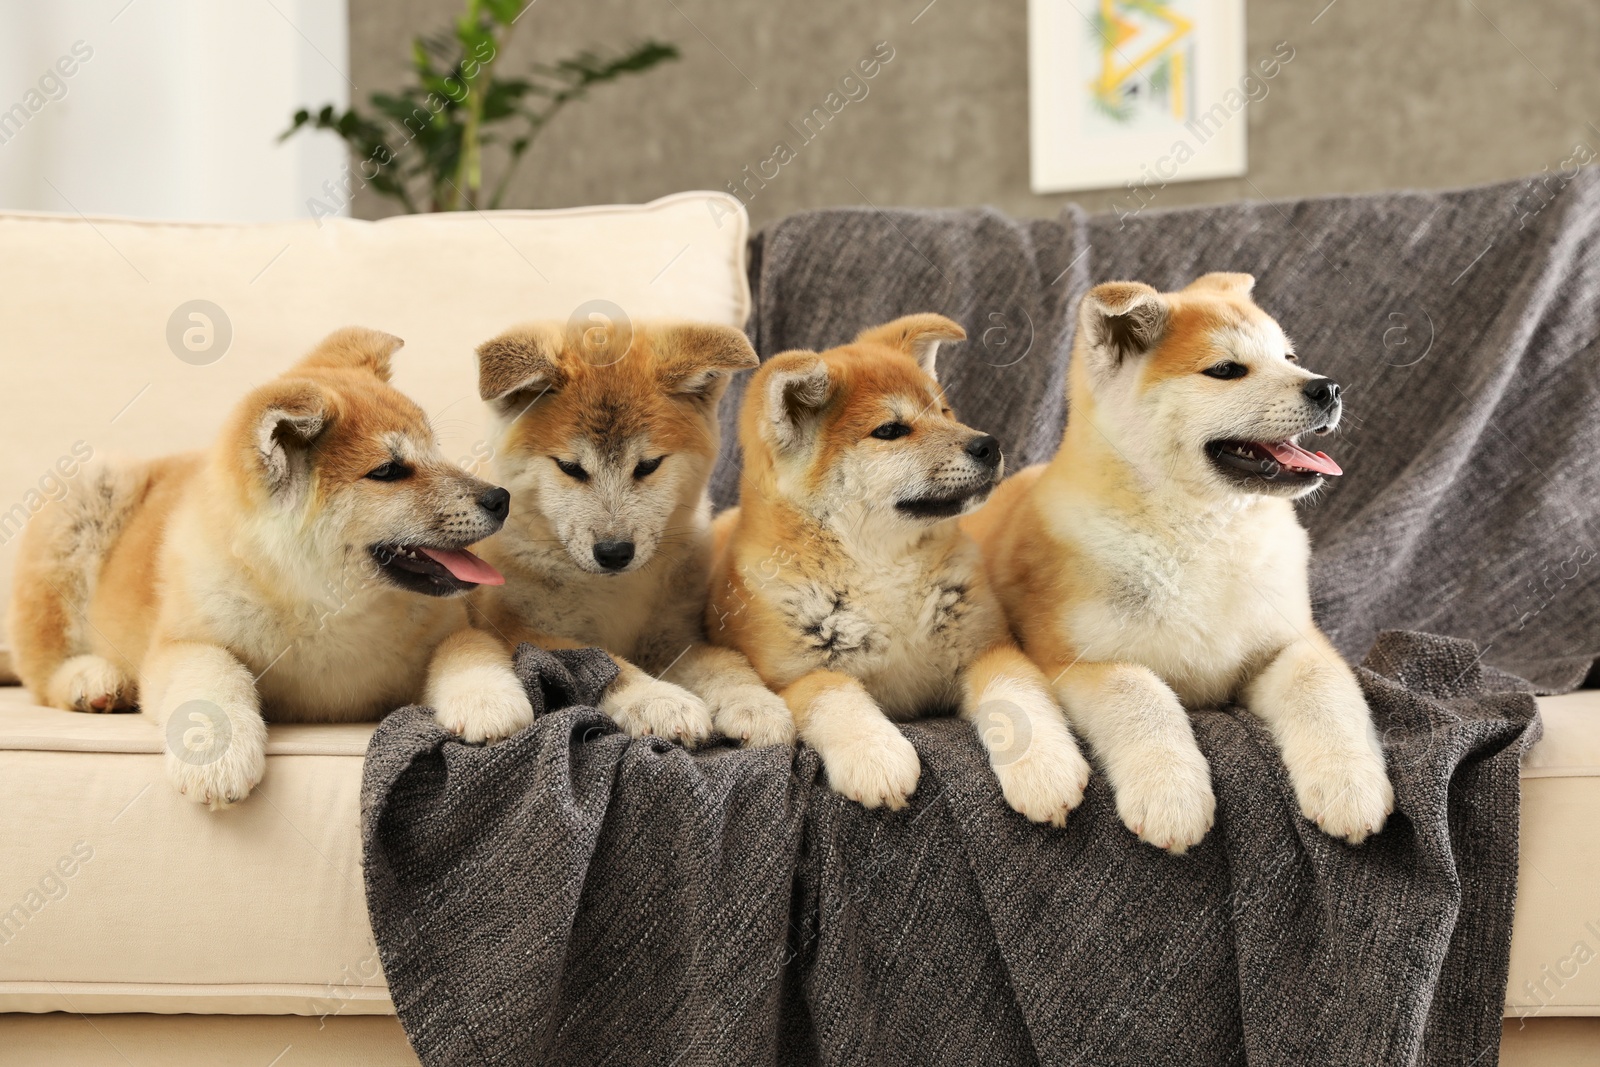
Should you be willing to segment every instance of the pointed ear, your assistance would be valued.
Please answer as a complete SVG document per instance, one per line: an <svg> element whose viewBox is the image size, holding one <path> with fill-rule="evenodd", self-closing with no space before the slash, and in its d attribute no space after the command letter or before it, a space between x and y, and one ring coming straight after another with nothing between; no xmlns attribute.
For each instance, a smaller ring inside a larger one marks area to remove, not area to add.
<svg viewBox="0 0 1600 1067"><path fill-rule="evenodd" d="M856 343L881 344L902 351L916 361L923 371L934 378L938 347L944 342L964 340L967 335L963 327L949 318L934 313L925 313L906 316L864 331L856 339Z"/></svg>
<svg viewBox="0 0 1600 1067"><path fill-rule="evenodd" d="M1209 290L1235 294L1242 296L1250 294L1255 284L1255 276L1245 273L1213 272L1198 277L1185 288L1184 292Z"/></svg>
<svg viewBox="0 0 1600 1067"><path fill-rule="evenodd" d="M732 327L704 324L671 324L650 330L657 358L658 378L664 388L677 395L714 401L720 398L734 372L759 366L759 358L744 333Z"/></svg>
<svg viewBox="0 0 1600 1067"><path fill-rule="evenodd" d="M1127 361L1145 355L1159 343L1166 329L1169 312L1167 303L1152 286L1135 282L1110 282L1096 286L1083 296L1079 312L1079 331L1085 342L1092 369L1098 373L1110 373Z"/></svg>
<svg viewBox="0 0 1600 1067"><path fill-rule="evenodd" d="M517 327L479 346L478 352L480 398L503 410L512 406L514 395L534 391L541 393L557 390L566 383L567 376L562 368L565 334L561 325L553 322L540 322Z"/></svg>
<svg viewBox="0 0 1600 1067"><path fill-rule="evenodd" d="M244 404L245 419L243 449L246 466L258 476L270 495L285 501L295 500L308 488L310 480L310 452L314 444L328 429L334 418L334 404L330 395L314 382L306 379L285 378L258 389Z"/></svg>
<svg viewBox="0 0 1600 1067"><path fill-rule="evenodd" d="M325 337L312 352L295 364L292 370L331 369L349 369L369 371L386 383L391 379L391 356L405 344L401 338L384 332L360 327L345 327Z"/></svg>
<svg viewBox="0 0 1600 1067"><path fill-rule="evenodd" d="M766 422L774 442L781 451L792 451L804 448L815 433L831 391L831 381L826 363L817 353L797 351L774 356L766 365L763 387Z"/></svg>

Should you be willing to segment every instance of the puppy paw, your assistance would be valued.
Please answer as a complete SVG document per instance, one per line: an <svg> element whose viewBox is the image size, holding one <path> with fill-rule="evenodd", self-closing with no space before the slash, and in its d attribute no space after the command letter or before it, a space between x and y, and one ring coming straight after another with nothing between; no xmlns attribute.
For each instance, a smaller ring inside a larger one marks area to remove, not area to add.
<svg viewBox="0 0 1600 1067"><path fill-rule="evenodd" d="M1060 827L1065 825L1069 813L1081 803L1090 775L1090 766L1071 739L1046 743L1035 742L1026 753L1011 761L994 760L993 766L1007 804L1031 821Z"/></svg>
<svg viewBox="0 0 1600 1067"><path fill-rule="evenodd" d="M822 756L829 785L836 792L869 808L886 807L892 810L904 809L920 778L920 762L914 747L893 725L885 721L882 729L846 742L833 745Z"/></svg>
<svg viewBox="0 0 1600 1067"><path fill-rule="evenodd" d="M691 745L704 741L712 731L712 717L705 703L686 689L664 681L651 679L609 690L599 708L610 716L632 737L660 736Z"/></svg>
<svg viewBox="0 0 1600 1067"><path fill-rule="evenodd" d="M1386 774L1381 756L1376 751L1364 749L1353 755L1331 756L1301 760L1298 766L1290 766L1290 776L1303 814L1325 832L1355 845L1381 830L1394 806L1394 793Z"/></svg>
<svg viewBox="0 0 1600 1067"><path fill-rule="evenodd" d="M763 686L753 685L728 686L711 705L715 727L721 735L740 742L745 747L762 747L774 745L792 745L795 738L795 728L790 710L784 700Z"/></svg>
<svg viewBox="0 0 1600 1067"><path fill-rule="evenodd" d="M534 721L534 712L523 686L514 674L504 669L481 667L458 674L432 688L427 698L435 709L436 722L445 729L472 743L492 742L507 738L521 731Z"/></svg>
<svg viewBox="0 0 1600 1067"><path fill-rule="evenodd" d="M191 700L172 712L166 724L165 767L168 778L188 800L219 810L244 800L261 780L265 769L265 729L258 719L230 718L218 705L206 700Z"/></svg>
<svg viewBox="0 0 1600 1067"><path fill-rule="evenodd" d="M132 708L137 702L137 685L134 679L108 660L96 655L78 655L63 662L52 675L48 687L53 703L69 709L86 712L108 712Z"/></svg>
<svg viewBox="0 0 1600 1067"><path fill-rule="evenodd" d="M1125 825L1143 841L1174 854L1181 854L1202 840L1214 823L1215 800L1210 781L1209 766L1197 748L1147 753L1135 768L1123 774L1115 786L1118 813Z"/></svg>

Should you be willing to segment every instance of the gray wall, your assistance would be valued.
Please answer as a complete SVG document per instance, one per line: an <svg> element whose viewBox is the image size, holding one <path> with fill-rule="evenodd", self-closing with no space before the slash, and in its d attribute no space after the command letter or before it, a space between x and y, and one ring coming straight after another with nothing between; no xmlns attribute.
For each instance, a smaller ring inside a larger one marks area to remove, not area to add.
<svg viewBox="0 0 1600 1067"><path fill-rule="evenodd" d="M994 205L1017 215L1048 215L1073 198L1094 210L1132 201L1127 190L1040 197L1028 187L1026 3L1020 0L774 0L540 0L523 15L506 55L506 66L652 36L678 44L684 59L627 82L604 87L557 119L531 152L505 206L542 207L641 201L685 188L721 188L772 153L773 145L881 40L896 51L861 101L852 103L748 204L757 226L799 209L835 205ZM1600 5L1591 0L1334 0L1250 0L1246 57L1252 64L1288 40L1296 55L1248 112L1250 172L1246 178L1172 184L1158 192L1153 208L1236 199L1474 184L1555 169L1579 141L1600 150ZM350 0L353 97L403 81L412 34L443 28L462 6L459 0ZM354 210L366 218L392 213L388 203L362 193Z"/></svg>

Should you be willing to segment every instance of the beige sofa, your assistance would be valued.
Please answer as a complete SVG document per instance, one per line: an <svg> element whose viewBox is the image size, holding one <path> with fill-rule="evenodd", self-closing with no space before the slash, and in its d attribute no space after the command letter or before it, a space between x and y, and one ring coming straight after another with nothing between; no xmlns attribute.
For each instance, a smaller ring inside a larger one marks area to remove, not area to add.
<svg viewBox="0 0 1600 1067"><path fill-rule="evenodd" d="M8 380L0 457L0 575L7 575L17 535L44 497L71 489L77 453L144 455L202 444L244 388L272 376L329 329L356 322L404 336L396 382L429 408L450 455L478 463L487 453L470 352L476 343L517 320L575 314L690 317L742 325L750 307L744 272L745 214L729 196L694 193L635 207L253 226L182 225L44 216L0 216L0 298L7 310L0 345ZM215 814L182 800L163 779L159 738L139 716L91 716L37 708L21 688L0 688L0 1036L0 1061L9 1064L413 1064L395 1018L365 918L357 828L361 760L371 726L278 726L271 731L266 780L245 805ZM1523 861L1507 998L1506 1063L1600 1063L1600 949L1600 693L1542 700L1547 736L1524 761Z"/></svg>

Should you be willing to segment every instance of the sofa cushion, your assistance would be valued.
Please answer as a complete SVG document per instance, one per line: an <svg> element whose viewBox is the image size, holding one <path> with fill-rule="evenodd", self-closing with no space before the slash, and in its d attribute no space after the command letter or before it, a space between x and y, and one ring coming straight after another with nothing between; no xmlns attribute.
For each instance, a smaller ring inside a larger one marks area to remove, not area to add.
<svg viewBox="0 0 1600 1067"><path fill-rule="evenodd" d="M0 1011L169 1012L244 1014L362 1014L392 1012L365 915L358 820L362 759L373 724L281 725L270 728L267 777L246 803L218 814L183 799L165 779L160 734L139 715L92 715L35 707L23 689L5 686L0 692L0 833L7 859L0 874Z"/></svg>
<svg viewBox="0 0 1600 1067"><path fill-rule="evenodd" d="M358 831L361 763L372 725L279 725L271 727L266 778L246 803L216 814L180 798L163 777L158 733L139 715L89 715L33 707L24 690L0 687L0 829L8 856L0 880L0 1011L155 1012L351 1015L392 1011L365 916ZM1575 942L1599 949L1600 890L1600 693L1586 692L1540 700L1546 737L1525 757L1521 871L1506 1014L1600 1015L1600 961L1585 965L1573 957Z"/></svg>
<svg viewBox="0 0 1600 1067"><path fill-rule="evenodd" d="M0 1015L0 1041L8 1067L243 1067L313 1067L337 1063L338 1067L420 1067L398 1019L392 1016L310 1018L290 1016L230 1016L84 1015L57 1013L45 1015Z"/></svg>
<svg viewBox="0 0 1600 1067"><path fill-rule="evenodd" d="M1507 1016L1600 1015L1600 690L1586 690L1539 700L1544 736L1524 757L1519 876L1508 979Z"/></svg>
<svg viewBox="0 0 1600 1067"><path fill-rule="evenodd" d="M338 218L267 224L191 224L0 213L0 364L7 368L6 390L0 391L0 604L6 603L17 534L47 497L69 491L87 456L153 456L205 446L245 390L276 375L334 328L355 323L395 333L408 343L396 359L396 384L429 411L449 455L472 467L487 455L483 409L476 388L475 346L520 320L624 313L631 318L676 317L743 326L750 298L744 267L747 221L742 205L723 193L682 193L643 205L534 212L486 212L399 217L372 222Z"/></svg>

